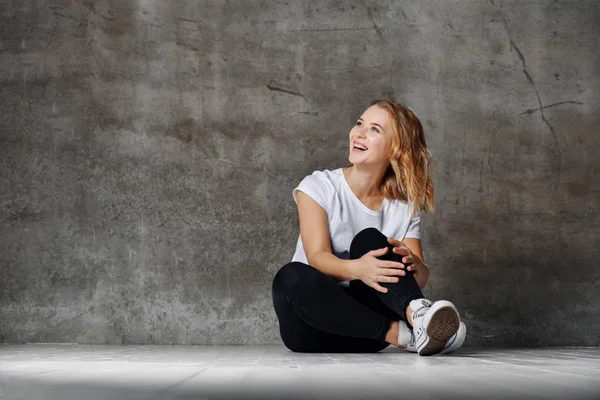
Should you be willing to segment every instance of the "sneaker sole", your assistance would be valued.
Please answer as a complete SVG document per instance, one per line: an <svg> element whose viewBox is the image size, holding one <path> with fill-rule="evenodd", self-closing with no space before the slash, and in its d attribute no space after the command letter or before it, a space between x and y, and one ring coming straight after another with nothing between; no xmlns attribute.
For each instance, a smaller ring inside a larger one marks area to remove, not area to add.
<svg viewBox="0 0 600 400"><path fill-rule="evenodd" d="M458 331L460 322L458 314L454 308L449 306L444 306L435 311L430 320L426 329L428 340L418 353L423 356L437 354L443 350L448 340Z"/></svg>
<svg viewBox="0 0 600 400"><path fill-rule="evenodd" d="M446 348L441 351L440 354L448 354L453 352L460 348L464 342L466 338L467 329L465 324L462 321L459 326L459 328L457 332L457 335L453 342Z"/></svg>

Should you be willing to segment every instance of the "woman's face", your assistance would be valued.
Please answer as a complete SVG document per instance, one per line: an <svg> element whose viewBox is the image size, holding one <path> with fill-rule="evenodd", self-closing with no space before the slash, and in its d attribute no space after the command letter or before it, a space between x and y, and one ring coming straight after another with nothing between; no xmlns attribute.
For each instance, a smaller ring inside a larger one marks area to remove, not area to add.
<svg viewBox="0 0 600 400"><path fill-rule="evenodd" d="M353 164L366 165L383 165L387 166L389 163L389 153L391 148L392 122L388 112L384 109L374 104L366 110L358 119L349 134L350 146L349 162ZM361 150L356 147L366 148L366 150Z"/></svg>

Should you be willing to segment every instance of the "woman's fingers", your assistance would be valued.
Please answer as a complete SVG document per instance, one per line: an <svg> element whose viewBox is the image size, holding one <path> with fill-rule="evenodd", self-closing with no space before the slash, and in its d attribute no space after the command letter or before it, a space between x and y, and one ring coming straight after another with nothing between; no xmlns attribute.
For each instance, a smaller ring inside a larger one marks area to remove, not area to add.
<svg viewBox="0 0 600 400"><path fill-rule="evenodd" d="M394 247L392 250L393 253L398 254L403 256L407 256L411 255L410 249L407 248L409 247L403 246L397 246L399 247Z"/></svg>
<svg viewBox="0 0 600 400"><path fill-rule="evenodd" d="M378 256L382 255L386 253L388 249L389 248L385 247L384 248L372 250L368 252L369 255L374 256Z"/></svg>
<svg viewBox="0 0 600 400"><path fill-rule="evenodd" d="M388 263L387 268L395 268L404 269L406 265L400 262L390 262L392 263Z"/></svg>
<svg viewBox="0 0 600 400"><path fill-rule="evenodd" d="M385 271L381 273L384 275L391 276L403 276L407 273L402 269L400 269L395 267L393 268L386 268L381 271Z"/></svg>
<svg viewBox="0 0 600 400"><path fill-rule="evenodd" d="M386 268L384 269L380 269L378 272L378 276L403 276L406 274L404 270L402 270L395 268Z"/></svg>
<svg viewBox="0 0 600 400"><path fill-rule="evenodd" d="M399 246L403 244L403 242L402 242L390 237L387 238L388 243L392 244L394 246Z"/></svg>
<svg viewBox="0 0 600 400"><path fill-rule="evenodd" d="M387 282L394 283L399 281L399 278L396 276L390 276L382 274L380 274L376 276L376 282Z"/></svg>
<svg viewBox="0 0 600 400"><path fill-rule="evenodd" d="M386 293L387 293L388 289L379 285L376 281L372 287L379 291L379 292Z"/></svg>
<svg viewBox="0 0 600 400"><path fill-rule="evenodd" d="M387 293L387 288L381 286L379 283L396 283L398 282L400 278L393 276L387 276L383 274L378 274L380 275L377 275L375 280L371 286L379 291L383 293Z"/></svg>
<svg viewBox="0 0 600 400"><path fill-rule="evenodd" d="M378 265L376 265L380 268L393 269L404 269L406 265L400 262L389 261L385 260L387 261L383 261Z"/></svg>

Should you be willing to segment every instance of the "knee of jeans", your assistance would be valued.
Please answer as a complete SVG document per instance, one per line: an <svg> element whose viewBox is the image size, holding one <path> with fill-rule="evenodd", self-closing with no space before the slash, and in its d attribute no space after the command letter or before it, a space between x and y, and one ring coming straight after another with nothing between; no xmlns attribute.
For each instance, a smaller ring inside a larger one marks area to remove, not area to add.
<svg viewBox="0 0 600 400"><path fill-rule="evenodd" d="M301 262L291 262L278 269L280 270L276 273L272 283L272 292L288 292L289 289L295 287L300 284L304 282L302 270L311 267Z"/></svg>
<svg viewBox="0 0 600 400"><path fill-rule="evenodd" d="M382 238L387 239L387 236L385 235L375 227L369 227L362 230L358 233L355 235L355 239L358 237L368 236L369 237Z"/></svg>
<svg viewBox="0 0 600 400"><path fill-rule="evenodd" d="M387 241L387 236L377 229L378 228L370 227L362 230L356 234L351 243L350 247L351 257L356 258L368 250L378 249L385 246L389 245Z"/></svg>

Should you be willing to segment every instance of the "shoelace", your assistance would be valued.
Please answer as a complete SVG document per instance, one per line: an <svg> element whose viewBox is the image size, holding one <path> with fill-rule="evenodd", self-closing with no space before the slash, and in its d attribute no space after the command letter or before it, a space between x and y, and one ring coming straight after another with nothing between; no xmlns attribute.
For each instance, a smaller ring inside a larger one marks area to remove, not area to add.
<svg viewBox="0 0 600 400"><path fill-rule="evenodd" d="M416 337L412 329L411 331L411 336L410 341L408 346L413 347L415 347L416 339Z"/></svg>
<svg viewBox="0 0 600 400"><path fill-rule="evenodd" d="M415 317L417 318L421 317L428 312L431 307L429 306L424 306L415 311L415 312L413 315L413 320Z"/></svg>
<svg viewBox="0 0 600 400"><path fill-rule="evenodd" d="M420 308L415 311L413 315L413 321L415 320L414 319L422 317L424 315L430 310L431 306L426 305L422 305L424 306ZM416 337L421 335L423 328L422 328L419 323L417 327L416 325L416 332L413 328L413 335L411 340L413 340L415 344L416 342Z"/></svg>

